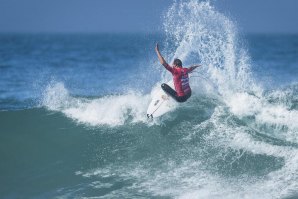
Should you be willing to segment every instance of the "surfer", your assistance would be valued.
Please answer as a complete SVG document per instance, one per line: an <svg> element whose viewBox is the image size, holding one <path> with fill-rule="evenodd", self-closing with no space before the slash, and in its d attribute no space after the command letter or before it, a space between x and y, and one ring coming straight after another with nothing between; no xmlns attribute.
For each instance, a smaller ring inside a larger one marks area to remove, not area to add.
<svg viewBox="0 0 298 199"><path fill-rule="evenodd" d="M162 65L173 75L173 79L175 88L175 90L168 85L164 83L161 86L164 91L172 97L178 102L185 102L191 95L191 89L189 85L189 80L188 73L192 72L195 68L199 67L201 65L194 65L188 68L183 68L182 66L182 62L181 60L176 58L173 62L173 66L170 66L165 60L162 56L159 50L159 46L157 42L155 49L156 52L159 60Z"/></svg>

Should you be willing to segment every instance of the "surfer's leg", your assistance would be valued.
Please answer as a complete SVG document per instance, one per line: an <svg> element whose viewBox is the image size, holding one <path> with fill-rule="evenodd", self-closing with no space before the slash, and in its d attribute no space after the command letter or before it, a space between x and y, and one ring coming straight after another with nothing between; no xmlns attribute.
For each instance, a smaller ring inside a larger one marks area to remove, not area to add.
<svg viewBox="0 0 298 199"><path fill-rule="evenodd" d="M181 103L186 101L187 100L186 96L180 96L179 98L179 95L176 99L176 101Z"/></svg>
<svg viewBox="0 0 298 199"><path fill-rule="evenodd" d="M166 84L164 82L161 86L162 89L168 94L175 99L176 99L177 94L176 91Z"/></svg>
<svg viewBox="0 0 298 199"><path fill-rule="evenodd" d="M182 102L186 102L189 97L190 99L191 93L188 94L184 96L178 97L176 97L176 101L182 103Z"/></svg>

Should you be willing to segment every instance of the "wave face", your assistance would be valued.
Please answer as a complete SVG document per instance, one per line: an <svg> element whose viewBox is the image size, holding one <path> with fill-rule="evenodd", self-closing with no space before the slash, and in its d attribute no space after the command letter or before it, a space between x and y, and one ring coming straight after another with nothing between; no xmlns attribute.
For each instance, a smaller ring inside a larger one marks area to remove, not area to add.
<svg viewBox="0 0 298 199"><path fill-rule="evenodd" d="M208 198L298 198L298 92L296 47L292 44L298 41L298 36L279 36L257 35L248 36L248 43L257 43L257 46L248 46L240 36L234 22L215 8L210 1L188 0L190 1L175 1L163 16L164 35L141 36L137 35L117 35L53 37L48 36L33 40L30 36L15 39L24 42L29 50L22 54L24 46L19 44L3 43L20 53L20 57L7 53L7 60L0 69L4 71L5 77L0 80L1 85L11 86L4 91L0 90L0 158L0 184L6 184L0 188L0 196L6 198ZM151 90L160 86L160 82L166 82L172 77L158 65L153 51L154 41L164 39L161 50L169 62L178 56L186 66L195 63L203 63L190 78L193 95L187 102L180 105L173 111L155 120L147 120L145 113L152 95ZM14 85L9 82L11 77L15 77ZM35 54L45 59L34 59ZM23 75L16 75L17 68ZM275 62L265 61L273 57ZM277 43L282 50L276 50ZM284 73L284 78L276 78ZM288 55L282 60L285 51ZM36 72L42 70L42 75ZM19 82L26 82L25 86ZM147 50L150 44L152 49Z"/></svg>

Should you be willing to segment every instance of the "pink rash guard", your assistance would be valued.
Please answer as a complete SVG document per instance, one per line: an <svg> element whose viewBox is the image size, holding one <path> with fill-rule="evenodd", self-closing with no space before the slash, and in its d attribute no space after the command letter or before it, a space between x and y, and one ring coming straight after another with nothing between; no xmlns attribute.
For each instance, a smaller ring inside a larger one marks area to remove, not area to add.
<svg viewBox="0 0 298 199"><path fill-rule="evenodd" d="M174 84L176 92L179 97L184 96L190 93L191 91L191 89L189 85L189 80L188 73L192 71L192 69L188 68L182 68L171 67L171 66L167 64L168 65L164 66L168 71L172 73L173 77Z"/></svg>

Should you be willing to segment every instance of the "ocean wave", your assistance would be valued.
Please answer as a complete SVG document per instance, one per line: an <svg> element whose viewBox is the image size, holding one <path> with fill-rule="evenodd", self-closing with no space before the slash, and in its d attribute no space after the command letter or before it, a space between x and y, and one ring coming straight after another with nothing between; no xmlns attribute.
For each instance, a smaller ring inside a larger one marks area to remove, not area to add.
<svg viewBox="0 0 298 199"><path fill-rule="evenodd" d="M92 99L76 97L71 96L68 91L65 87L63 83L54 83L49 85L45 91L42 99L41 104L46 107L50 110L63 112L66 116L75 120L80 123L84 123L92 126L103 125L108 125L112 126L123 125L128 119L133 123L139 122L146 121L145 115L146 111L147 104L149 103L149 96L131 92L131 93L120 95L116 95L104 96L96 99Z"/></svg>
<svg viewBox="0 0 298 199"><path fill-rule="evenodd" d="M103 197L112 198L116 196L133 197L138 193L145 196L184 198L241 198L282 198L297 194L298 187L297 142L298 129L297 94L297 87L293 86L275 91L266 91L255 81L252 73L250 57L237 35L237 29L232 21L213 7L209 1L189 0L191 1L176 1L165 15L164 26L167 37L166 45L169 50L166 57L179 57L189 63L202 62L203 66L199 69L204 78L190 79L194 94L188 102L180 105L173 111L165 116L161 125L149 125L145 113L150 100L150 94L131 92L124 94L102 96L94 99L72 96L62 83L51 83L44 92L41 104L49 110L63 113L67 117L72 119L79 124L95 127L101 130L104 124L111 131L118 132L119 139L107 139L105 143L94 140L94 155L102 164L96 163L89 168L77 170L75 174L88 182L92 190L102 190L108 188ZM169 80L169 74L163 73L160 80ZM98 137L103 136L100 130Z"/></svg>

